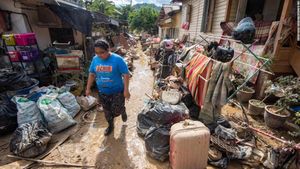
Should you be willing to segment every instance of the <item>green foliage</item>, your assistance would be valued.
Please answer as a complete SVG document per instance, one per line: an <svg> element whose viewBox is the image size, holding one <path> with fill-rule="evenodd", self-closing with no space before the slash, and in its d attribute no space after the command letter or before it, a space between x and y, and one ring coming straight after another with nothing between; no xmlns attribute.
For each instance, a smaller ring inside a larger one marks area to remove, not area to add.
<svg viewBox="0 0 300 169"><path fill-rule="evenodd" d="M295 115L294 120L295 124L300 125L300 111L298 112L296 112Z"/></svg>
<svg viewBox="0 0 300 169"><path fill-rule="evenodd" d="M145 31L149 33L155 33L157 30L156 22L158 17L159 13L158 11L151 7L145 6L147 7L142 7L138 10L136 10L130 13L129 16L129 25L131 30L139 32Z"/></svg>
<svg viewBox="0 0 300 169"><path fill-rule="evenodd" d="M133 8L137 10L143 7L148 7L153 8L158 11L160 11L161 7L159 7L154 4L143 3L141 4L137 4L133 5Z"/></svg>
<svg viewBox="0 0 300 169"><path fill-rule="evenodd" d="M116 15L116 7L114 3L108 0L93 0L92 4L88 5L88 10L95 12L100 12L105 14L106 15L113 17Z"/></svg>
<svg viewBox="0 0 300 169"><path fill-rule="evenodd" d="M118 10L121 14L118 15L118 19L124 20L128 20L129 16L129 14L135 9L130 5L124 5L126 6L121 6L117 8Z"/></svg>
<svg viewBox="0 0 300 169"><path fill-rule="evenodd" d="M271 84L267 91L269 93L271 93L275 95L276 96L280 95L280 99L275 104L281 107L286 107L297 104L300 102L300 79L296 77L292 76L281 76L277 78L276 78L273 83L269 83Z"/></svg>

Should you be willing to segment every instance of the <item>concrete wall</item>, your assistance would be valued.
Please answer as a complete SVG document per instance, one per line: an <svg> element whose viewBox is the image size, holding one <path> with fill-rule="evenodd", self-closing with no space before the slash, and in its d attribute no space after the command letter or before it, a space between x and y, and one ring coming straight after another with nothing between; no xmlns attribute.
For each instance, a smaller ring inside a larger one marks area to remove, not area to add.
<svg viewBox="0 0 300 169"><path fill-rule="evenodd" d="M13 30L7 33L25 33L29 31L29 28L26 20L24 16L22 15L16 14L12 14L11 16L12 26ZM14 2L11 0L0 0L0 7L2 10L6 10L15 12L22 13L22 10L14 7Z"/></svg>
<svg viewBox="0 0 300 169"><path fill-rule="evenodd" d="M14 4L12 0L0 0L0 5L1 9L6 10L23 13L27 14L34 33L36 34L38 44L41 50L42 50L46 48L52 43L51 40L48 27L38 25L38 14L36 10L24 10L17 8L14 7ZM10 32L7 33L24 33L31 32L26 19L21 15L12 14L12 24L13 30ZM74 34L75 43L82 45L83 41L82 42L83 34L78 31L73 30ZM58 28L62 26L56 26Z"/></svg>

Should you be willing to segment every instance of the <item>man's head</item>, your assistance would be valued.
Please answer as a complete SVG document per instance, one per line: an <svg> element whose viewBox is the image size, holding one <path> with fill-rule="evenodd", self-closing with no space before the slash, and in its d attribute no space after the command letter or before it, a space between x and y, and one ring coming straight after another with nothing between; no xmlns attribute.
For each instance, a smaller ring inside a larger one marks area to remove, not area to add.
<svg viewBox="0 0 300 169"><path fill-rule="evenodd" d="M99 57L103 59L107 59L109 56L110 55L109 46L108 42L102 39L98 39L98 41L97 39L94 45L95 54Z"/></svg>

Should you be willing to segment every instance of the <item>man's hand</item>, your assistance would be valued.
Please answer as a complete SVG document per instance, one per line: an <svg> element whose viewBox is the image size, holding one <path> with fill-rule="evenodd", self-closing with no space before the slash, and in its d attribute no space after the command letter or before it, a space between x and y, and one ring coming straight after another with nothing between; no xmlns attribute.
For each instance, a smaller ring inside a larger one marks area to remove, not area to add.
<svg viewBox="0 0 300 169"><path fill-rule="evenodd" d="M85 94L86 96L90 96L91 92L92 91L88 88L87 87Z"/></svg>
<svg viewBox="0 0 300 169"><path fill-rule="evenodd" d="M125 99L129 100L130 96L131 96L129 90L124 90L124 95Z"/></svg>

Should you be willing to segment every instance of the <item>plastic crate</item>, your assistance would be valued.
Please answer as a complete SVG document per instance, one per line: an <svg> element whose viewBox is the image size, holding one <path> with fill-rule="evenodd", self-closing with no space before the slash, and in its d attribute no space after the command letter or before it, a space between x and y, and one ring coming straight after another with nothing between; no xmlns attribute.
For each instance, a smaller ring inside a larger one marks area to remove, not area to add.
<svg viewBox="0 0 300 169"><path fill-rule="evenodd" d="M27 33L23 34L16 34L14 35L15 39L17 45L22 46L26 46L33 45L37 44L36 37L35 38L35 33Z"/></svg>
<svg viewBox="0 0 300 169"><path fill-rule="evenodd" d="M8 53L11 61L14 62L19 62L21 57L20 56L20 52L18 51L9 51Z"/></svg>
<svg viewBox="0 0 300 169"><path fill-rule="evenodd" d="M20 56L21 54L22 61L31 61L35 60L39 58L39 54L38 49L34 48L28 50L24 50L20 51Z"/></svg>
<svg viewBox="0 0 300 169"><path fill-rule="evenodd" d="M16 44L16 42L13 34L5 34L7 35L2 35L2 38L7 46L15 46Z"/></svg>

